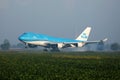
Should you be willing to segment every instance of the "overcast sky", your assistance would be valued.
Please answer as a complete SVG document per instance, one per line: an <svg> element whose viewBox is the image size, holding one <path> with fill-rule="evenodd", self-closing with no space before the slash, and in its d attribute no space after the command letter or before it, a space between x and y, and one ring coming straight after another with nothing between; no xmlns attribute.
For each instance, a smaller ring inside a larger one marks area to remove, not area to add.
<svg viewBox="0 0 120 80"><path fill-rule="evenodd" d="M108 43L119 42L120 44L120 0L0 0L0 43L2 43L4 39L8 39L13 44L19 43L18 39L17 39L22 33L27 32L33 32L46 34L59 37L75 39L87 26L92 26L92 30L89 40L97 40L102 39L106 37L109 39Z"/></svg>

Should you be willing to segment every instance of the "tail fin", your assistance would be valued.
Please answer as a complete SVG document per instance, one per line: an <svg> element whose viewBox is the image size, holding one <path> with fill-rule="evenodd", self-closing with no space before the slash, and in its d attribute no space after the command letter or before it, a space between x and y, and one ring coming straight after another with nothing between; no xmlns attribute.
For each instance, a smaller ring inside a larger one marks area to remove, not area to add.
<svg viewBox="0 0 120 80"><path fill-rule="evenodd" d="M76 40L87 41L88 38L91 31L91 27L87 27L76 39Z"/></svg>

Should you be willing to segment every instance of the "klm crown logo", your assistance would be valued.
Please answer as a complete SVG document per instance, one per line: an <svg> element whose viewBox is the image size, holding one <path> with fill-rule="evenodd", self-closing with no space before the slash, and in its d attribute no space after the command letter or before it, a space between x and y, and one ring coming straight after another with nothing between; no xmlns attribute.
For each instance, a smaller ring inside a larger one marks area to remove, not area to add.
<svg viewBox="0 0 120 80"><path fill-rule="evenodd" d="M81 38L86 38L84 39L88 38L87 34L85 33L84 32L81 36Z"/></svg>

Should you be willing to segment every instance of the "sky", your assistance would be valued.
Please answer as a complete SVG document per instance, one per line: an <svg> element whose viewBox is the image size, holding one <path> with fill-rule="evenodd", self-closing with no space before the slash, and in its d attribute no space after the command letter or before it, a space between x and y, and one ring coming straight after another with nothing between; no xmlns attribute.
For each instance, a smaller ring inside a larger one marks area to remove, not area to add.
<svg viewBox="0 0 120 80"><path fill-rule="evenodd" d="M18 38L22 33L27 32L33 32L46 34L51 35L57 37L67 38L74 39L88 26L92 27L92 31L89 38L90 42L92 40L98 40L103 39L107 37L108 39L108 43L112 43L116 42L120 43L120 35L119 37L120 31L119 32L120 28L120 0L0 0L0 44L3 43L4 39L8 39L9 40L11 44L16 44L20 42L18 39Z"/></svg>

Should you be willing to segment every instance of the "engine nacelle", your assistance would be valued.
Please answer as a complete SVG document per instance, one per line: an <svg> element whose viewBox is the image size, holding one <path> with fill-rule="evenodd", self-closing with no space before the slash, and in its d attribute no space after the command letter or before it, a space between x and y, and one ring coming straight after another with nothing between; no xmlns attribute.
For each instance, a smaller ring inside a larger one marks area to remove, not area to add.
<svg viewBox="0 0 120 80"><path fill-rule="evenodd" d="M63 48L64 44L62 43L58 43L57 46L58 44L58 48Z"/></svg>
<svg viewBox="0 0 120 80"><path fill-rule="evenodd" d="M77 44L77 47L82 47L86 44L81 42Z"/></svg>

